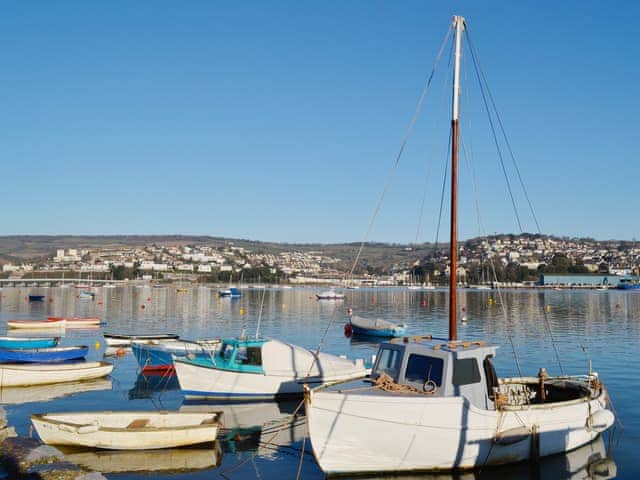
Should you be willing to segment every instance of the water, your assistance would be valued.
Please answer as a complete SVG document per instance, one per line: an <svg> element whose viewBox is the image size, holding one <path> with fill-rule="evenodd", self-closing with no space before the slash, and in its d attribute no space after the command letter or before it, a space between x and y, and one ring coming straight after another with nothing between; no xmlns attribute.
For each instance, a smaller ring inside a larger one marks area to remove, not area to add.
<svg viewBox="0 0 640 480"><path fill-rule="evenodd" d="M572 453L544 460L539 466L517 465L463 476L467 478L589 478L638 478L640 471L635 446L640 439L640 408L636 397L640 389L640 322L640 292L606 291L545 290L481 291L459 291L460 338L487 340L500 346L495 363L499 375L535 375L542 365L551 373L587 373L589 358L610 391L621 425L614 436L606 435L603 442ZM215 290L201 286L180 294L175 287L155 288L131 286L96 290L95 300L80 299L74 288L6 288L0 292L0 336L5 334L7 318L42 318L48 315L100 316L107 324L99 329L65 331L62 345L86 344L90 346L89 360L103 359L105 351L102 331L118 333L177 333L187 338L237 336L242 329L254 336L260 315L260 335L274 337L314 349L322 342L323 351L368 359L376 350L376 343L344 338L345 310L351 306L356 314L407 323L411 334L446 336L448 303L446 291L419 292L400 289L363 289L346 291L346 301L315 301L316 289L266 290L245 290L240 299L219 299ZM224 409L225 428L214 447L159 452L68 452L71 461L104 472L109 479L147 479L153 469L153 478L180 479L230 478L237 479L295 478L300 464L302 479L321 479L322 473L314 462L308 442L304 441L304 420L301 414L289 423L297 402L217 406ZM82 410L178 409L184 402L174 378L138 375L136 361L130 353L120 357L107 357L115 366L112 377L82 384L0 390L0 401L5 407L10 424L22 435L29 435L31 413ZM588 466L596 450L609 458L608 462ZM46 302L27 302L28 293L46 293ZM450 476L421 475L409 478L457 478Z"/></svg>

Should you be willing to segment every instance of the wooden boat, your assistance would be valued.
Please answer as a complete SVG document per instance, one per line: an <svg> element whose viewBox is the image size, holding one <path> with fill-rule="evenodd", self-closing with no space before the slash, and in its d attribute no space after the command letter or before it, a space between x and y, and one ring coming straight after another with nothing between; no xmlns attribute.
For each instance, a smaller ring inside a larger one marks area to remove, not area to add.
<svg viewBox="0 0 640 480"><path fill-rule="evenodd" d="M7 323L8 328L13 329L41 329L62 328L66 328L66 320L62 319L55 319L51 320L48 319L44 320L8 320Z"/></svg>
<svg viewBox="0 0 640 480"><path fill-rule="evenodd" d="M88 346L70 346L68 347L35 348L31 349L27 348L11 350L12 349L0 349L0 363L50 363L76 360L85 358L88 353Z"/></svg>
<svg viewBox="0 0 640 480"><path fill-rule="evenodd" d="M457 171L461 43L466 21L455 15L452 25L455 35L453 97L451 132L451 229L449 259L449 339L436 339L429 336L398 339L380 344L370 379L310 390L305 398L309 437L317 463L326 475L379 474L469 469L531 460L571 451L589 443L614 424L615 419L606 390L595 372L580 376L549 377L543 368L536 377L499 378L492 364L498 347L481 341L457 341L457 334L457 201Z"/></svg>
<svg viewBox="0 0 640 480"><path fill-rule="evenodd" d="M116 450L139 450L171 448L206 443L215 441L220 423L220 414L216 412L199 413L171 411L107 411L101 412L59 413L35 414L31 416L31 420L40 438L44 443L54 445L71 445Z"/></svg>
<svg viewBox="0 0 640 480"><path fill-rule="evenodd" d="M167 333L153 334L121 334L107 333L105 332L103 336L107 345L110 346L129 346L133 343L137 343L170 339L178 339L180 335Z"/></svg>
<svg viewBox="0 0 640 480"><path fill-rule="evenodd" d="M345 333L349 334L349 330L352 335L361 335L381 337L399 337L405 335L407 328L405 324L396 324L392 322L381 319L370 319L354 315L349 317L349 322L345 327Z"/></svg>
<svg viewBox="0 0 640 480"><path fill-rule="evenodd" d="M343 300L345 297L345 295L334 291L335 290L328 290L315 295L318 300Z"/></svg>
<svg viewBox="0 0 640 480"><path fill-rule="evenodd" d="M100 325L101 319L97 317L60 317L50 316L48 320L66 320L66 327L68 328L76 326L79 327L95 326Z"/></svg>
<svg viewBox="0 0 640 480"><path fill-rule="evenodd" d="M166 340L153 340L148 342L132 343L132 351L142 371L161 370L173 369L173 357L186 357L193 358L197 356L203 356L206 358L210 358L221 343L220 339L190 341L177 339L168 339Z"/></svg>
<svg viewBox="0 0 640 480"><path fill-rule="evenodd" d="M186 398L201 398L252 401L302 395L304 383L317 385L356 377L364 375L367 371L362 360L354 361L324 353L319 354L298 346L274 340L224 339L220 348L213 357L175 358L174 365L181 389Z"/></svg>
<svg viewBox="0 0 640 480"><path fill-rule="evenodd" d="M58 345L59 337L0 337L0 348L5 349L19 349L42 348L54 347Z"/></svg>
<svg viewBox="0 0 640 480"><path fill-rule="evenodd" d="M40 385L79 381L100 378L109 375L113 369L113 364L106 362L77 362L73 363L47 364L0 364L0 387L6 387Z"/></svg>

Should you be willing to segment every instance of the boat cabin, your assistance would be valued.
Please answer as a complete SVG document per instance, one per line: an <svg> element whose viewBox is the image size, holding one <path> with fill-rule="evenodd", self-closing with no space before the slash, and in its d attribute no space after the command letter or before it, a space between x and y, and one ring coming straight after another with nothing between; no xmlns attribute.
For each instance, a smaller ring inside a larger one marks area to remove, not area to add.
<svg viewBox="0 0 640 480"><path fill-rule="evenodd" d="M493 398L494 387L498 387L498 380L492 363L497 347L484 344L480 341L467 342L461 341L451 342L444 339L436 339L429 337L403 337L380 345L371 376L374 381L383 374L390 376L394 383L409 386L436 397L447 397L462 396L475 406L485 409L494 409Z"/></svg>
<svg viewBox="0 0 640 480"><path fill-rule="evenodd" d="M222 370L227 370L251 373L264 373L262 362L262 350L265 340L255 340L225 339L217 352L213 358L213 361L216 367Z"/></svg>

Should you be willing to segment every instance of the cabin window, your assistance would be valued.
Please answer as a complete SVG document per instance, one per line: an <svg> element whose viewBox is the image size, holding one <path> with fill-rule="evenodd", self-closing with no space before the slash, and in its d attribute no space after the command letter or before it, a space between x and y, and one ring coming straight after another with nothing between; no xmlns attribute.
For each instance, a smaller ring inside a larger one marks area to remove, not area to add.
<svg viewBox="0 0 640 480"><path fill-rule="evenodd" d="M477 362L474 358L469 358L467 359L456 359L454 362L453 375L452 382L454 386L460 386L481 382L481 377Z"/></svg>
<svg viewBox="0 0 640 480"><path fill-rule="evenodd" d="M239 347L236 355L235 360L237 364L246 365L262 366L261 355L261 351L260 347Z"/></svg>
<svg viewBox="0 0 640 480"><path fill-rule="evenodd" d="M418 382L422 384L430 380L434 382L438 387L442 385L443 360L439 358L415 354L411 354L408 360L405 375L406 382Z"/></svg>
<svg viewBox="0 0 640 480"><path fill-rule="evenodd" d="M222 357L228 360L231 356L235 347L231 344L223 344L223 345L220 350L220 353Z"/></svg>
<svg viewBox="0 0 640 480"><path fill-rule="evenodd" d="M402 356L400 350L385 348L380 351L376 365L375 373L379 374L384 373L396 379L401 365Z"/></svg>

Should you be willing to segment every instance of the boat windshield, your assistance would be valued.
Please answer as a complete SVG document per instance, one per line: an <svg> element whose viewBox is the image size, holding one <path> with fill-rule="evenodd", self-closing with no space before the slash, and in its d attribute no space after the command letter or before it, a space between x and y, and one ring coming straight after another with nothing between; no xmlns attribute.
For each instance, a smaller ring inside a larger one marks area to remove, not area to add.
<svg viewBox="0 0 640 480"><path fill-rule="evenodd" d="M375 377L383 373L390 376L397 381L402 361L402 351L396 348L384 346L386 347L380 347L373 373Z"/></svg>

